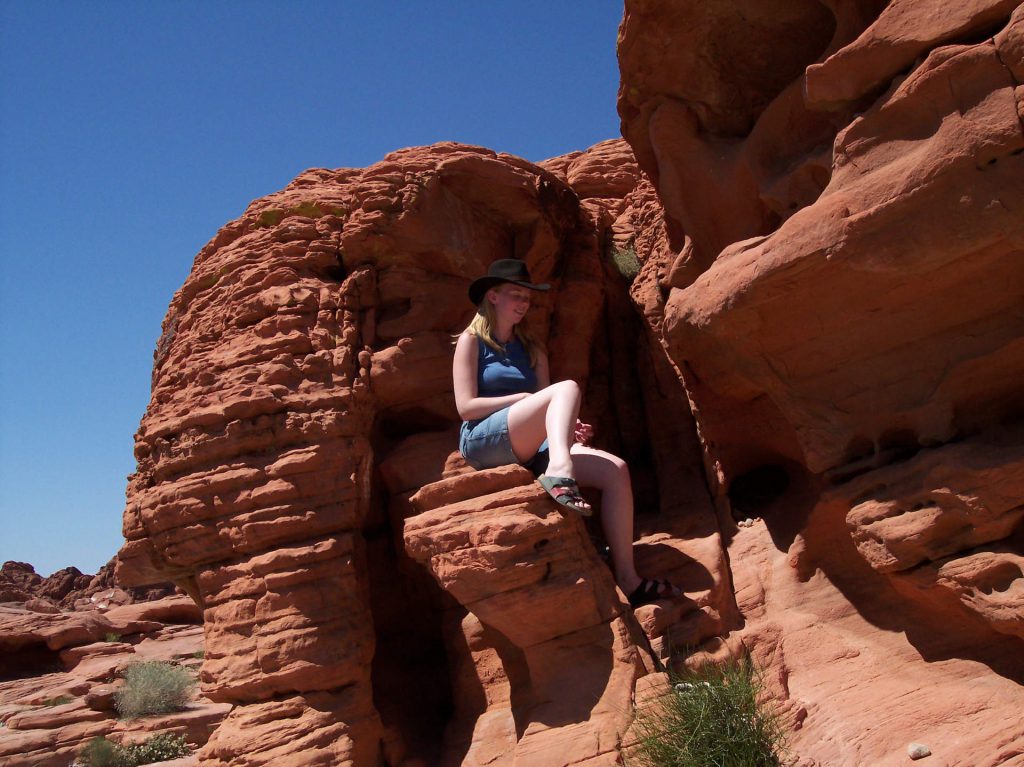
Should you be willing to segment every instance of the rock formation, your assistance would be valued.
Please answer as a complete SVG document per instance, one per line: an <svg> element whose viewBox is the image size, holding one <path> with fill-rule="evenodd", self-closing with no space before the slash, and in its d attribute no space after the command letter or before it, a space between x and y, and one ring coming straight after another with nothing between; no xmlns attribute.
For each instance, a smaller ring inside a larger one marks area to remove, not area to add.
<svg viewBox="0 0 1024 767"><path fill-rule="evenodd" d="M131 663L141 661L167 661L187 667L199 666L202 647L201 613L185 595L135 604L71 611L37 612L15 604L0 604L0 763L8 767L66 767L92 738L102 736L117 742L137 742L161 731L183 736L194 747L204 744L231 706L197 696L184 711L130 720L119 720L114 704L114 694L122 682L119 674Z"/></svg>
<svg viewBox="0 0 1024 767"><path fill-rule="evenodd" d="M656 637L683 620L694 642L716 635L727 620L716 603L732 600L693 432L685 447L647 438L648 426L665 415L644 405L658 368L635 343L642 326L629 305L624 280L606 256L614 225L639 177L628 150L620 139L540 166L483 149L449 144L398 151L366 170L307 171L282 192L257 201L199 253L189 279L173 300L156 353L152 399L137 436L138 472L131 478L117 577L128 585L172 578L203 607L206 636L204 694L237 705L202 752L203 764L284 764L375 764L382 750L388 763L411 765L449 758L464 746L455 730L476 726L465 718L446 729L464 683L447 678L455 668L469 668L486 640L469 640L476 612L455 605L406 551L401 539L412 493L444 476L458 421L450 389L452 338L472 316L465 289L496 257L517 256L527 261L535 278L556 285L550 301L535 308L533 320L550 350L555 375L584 382L599 438L637 460L637 486L647 505L639 557L661 569L701 572L687 601L645 613ZM567 552L562 568L601 583L600 626L582 618L564 630L591 631L577 641L599 642L593 632L616 637L627 670L613 676L619 713L641 650L623 623L608 572L585 547L555 544L549 550ZM614 760L626 721L609 713L594 729L593 758ZM532 658L532 689L558 681L540 676L566 648L557 643ZM670 479L658 480L649 453L668 466L685 464L687 452L698 463ZM688 424L685 403L668 394L664 405ZM668 528L697 531L692 552ZM576 541L581 531L562 523L551 535ZM700 510L692 519L671 519L667 507ZM530 644L502 634L502 641L525 652ZM516 722L533 721L514 704ZM537 764L555 764L542 748Z"/></svg>
<svg viewBox="0 0 1024 767"><path fill-rule="evenodd" d="M752 528L722 527L744 628L736 634L774 674L776 694L793 716L794 750L806 764L896 763L909 741L922 740L947 764L1019 764L1024 759L1022 627L1024 608L1021 448L1024 393L1024 134L1024 10L1016 2L910 3L886 4L628 3L620 40L622 130L664 202L667 249L636 248L645 265L633 287L634 298L660 308L662 339L692 405L718 506L763 520ZM867 702L883 696L901 700L879 728ZM742 63L715 57L725 50L749 50Z"/></svg>
<svg viewBox="0 0 1024 767"><path fill-rule="evenodd" d="M405 549L414 560L428 567L443 589L466 610L450 630L448 657L462 660L456 672L455 715L449 723L442 764L543 765L558 764L616 765L620 742L630 723L628 701L637 678L653 670L633 622L606 566L600 561L579 517L562 514L525 468L514 466L464 474L424 486L410 500L412 514L405 525Z"/></svg>
<svg viewBox="0 0 1024 767"><path fill-rule="evenodd" d="M137 471L130 480L118 577L128 586L172 579L203 608L205 638L203 693L234 708L199 753L202 765L607 765L622 759L633 696L658 665L749 651L764 668L801 765L896 764L916 740L949 765L1023 764L1022 477L1024 178L1024 10L1007 2L776 2L629 0L619 37L621 139L536 165L485 149L448 143L394 152L369 169L307 170L282 191L256 201L203 248L171 304L155 354L152 398L136 438ZM536 279L555 286L532 318L553 359L553 377L580 381L598 442L628 459L636 481L638 565L684 585L683 598L630 611L601 560L599 533L555 507L521 469L472 472L458 459L450 375L452 338L471 317L465 287L498 257L522 257ZM876 700L901 700L879 723Z"/></svg>
<svg viewBox="0 0 1024 767"><path fill-rule="evenodd" d="M62 568L45 578L35 572L34 567L27 563L8 561L0 568L0 603L25 603L31 601L57 609L105 609L109 606L156 600L172 595L175 590L173 584L154 584L147 588L133 588L123 589L114 582L116 556L94 575L83 574L75 567Z"/></svg>

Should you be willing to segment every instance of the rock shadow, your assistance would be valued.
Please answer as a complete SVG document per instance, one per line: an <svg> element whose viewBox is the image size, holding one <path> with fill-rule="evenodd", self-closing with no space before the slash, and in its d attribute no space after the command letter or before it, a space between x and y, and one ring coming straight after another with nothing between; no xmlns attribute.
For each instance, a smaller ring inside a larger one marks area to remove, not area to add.
<svg viewBox="0 0 1024 767"><path fill-rule="evenodd" d="M929 663L956 659L972 661L986 665L994 672L1018 683L1024 683L1024 640L997 632L958 602L953 594L934 593L918 598L896 587L889 576L875 571L860 555L846 527L845 510L841 505L821 503L812 509L807 525L800 532L804 542L803 551L790 553L802 579L807 579L818 568L865 619L881 630L902 633L924 661Z"/></svg>
<svg viewBox="0 0 1024 767"><path fill-rule="evenodd" d="M503 656L511 687L511 704L518 739L522 739L531 725L541 725L546 728L556 728L589 721L606 693L613 672L614 634L610 625L605 623L585 629Z"/></svg>

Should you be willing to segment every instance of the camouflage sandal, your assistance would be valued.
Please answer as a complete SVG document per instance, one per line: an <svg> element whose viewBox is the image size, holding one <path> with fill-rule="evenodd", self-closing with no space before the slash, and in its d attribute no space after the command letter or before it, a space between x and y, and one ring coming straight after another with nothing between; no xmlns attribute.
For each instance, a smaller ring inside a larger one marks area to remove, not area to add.
<svg viewBox="0 0 1024 767"><path fill-rule="evenodd" d="M575 480L571 478L542 475L538 478L538 482L542 485L547 493L558 503L576 512L585 517L590 517L593 513L592 508L579 505L586 502L580 493L579 488Z"/></svg>

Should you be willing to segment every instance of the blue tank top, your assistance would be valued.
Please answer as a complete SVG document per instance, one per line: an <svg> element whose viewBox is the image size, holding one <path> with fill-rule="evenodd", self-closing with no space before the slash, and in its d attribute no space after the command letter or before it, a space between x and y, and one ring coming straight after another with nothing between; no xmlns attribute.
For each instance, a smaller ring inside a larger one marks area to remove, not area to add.
<svg viewBox="0 0 1024 767"><path fill-rule="evenodd" d="M514 339L504 346L504 353L494 350L478 338L477 396L494 397L517 393L537 391L538 383L536 372L531 366L529 353L518 339ZM493 413L483 418L461 422L459 448L469 464L479 469L518 461L512 450L506 427L502 439L498 423L489 425L481 436L476 448L470 448L469 439L476 441L478 437L471 437L481 422L492 417ZM537 453L524 464L536 474L543 472L547 464L548 447L546 439L538 449ZM467 449L476 457L470 458Z"/></svg>
<svg viewBox="0 0 1024 767"><path fill-rule="evenodd" d="M505 354L498 352L478 338L478 356L477 395L483 397L494 397L523 392L534 392L537 387L537 378L535 370L531 367L529 354L518 338L513 338L505 347Z"/></svg>

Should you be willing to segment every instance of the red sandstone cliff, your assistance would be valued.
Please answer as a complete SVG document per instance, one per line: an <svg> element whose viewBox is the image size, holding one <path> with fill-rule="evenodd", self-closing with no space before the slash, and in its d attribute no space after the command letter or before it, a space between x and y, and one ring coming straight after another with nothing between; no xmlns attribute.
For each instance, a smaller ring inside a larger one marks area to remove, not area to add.
<svg viewBox="0 0 1024 767"><path fill-rule="evenodd" d="M156 353L152 399L137 436L119 574L129 585L173 578L202 606L205 624L204 695L235 706L199 755L202 765L618 764L636 681L689 646L713 657L744 646L767 668L803 765L901 764L909 740L928 742L937 764L1024 764L1022 589L1023 216L1024 12L1012 2L627 2L619 38L621 139L538 165L479 148L448 144L398 151L366 170L309 170L277 194L256 201L204 248L170 307ZM684 585L686 597L633 612L626 608L580 519L564 516L517 470L468 473L453 456L456 417L450 390L450 339L469 319L464 289L495 257L523 257L535 277L556 286L535 317L556 361L554 376L580 380L600 443L628 457L638 479L638 560Z"/></svg>
<svg viewBox="0 0 1024 767"><path fill-rule="evenodd" d="M743 629L734 633L776 677L775 693L792 714L794 751L804 765L902 764L909 741L926 741L941 764L1024 764L1024 677L1023 476L1024 308L1024 10L1016 2L938 3L628 3L619 42L623 131L665 206L665 246L652 236L636 249L646 263L631 293L657 325L693 409L718 507L761 519L749 529L722 522Z"/></svg>
<svg viewBox="0 0 1024 767"><path fill-rule="evenodd" d="M473 313L464 298L467 284L501 254L524 258L537 279L554 283L553 299L534 311L558 375L585 383L600 438L626 453L650 453L647 424L662 415L645 407L643 391L654 388L655 368L635 342L642 326L630 308L623 279L606 258L610 230L638 176L627 148L620 140L542 167L479 148L445 144L396 152L368 170L307 171L281 193L257 201L200 252L188 281L172 302L155 361L153 397L137 437L138 472L131 479L118 575L127 584L172 577L204 607L206 654L202 672L206 696L236 706L201 754L204 764L303 763L374 764L382 750L388 763L461 763L496 749L551 765L553 743L575 763L588 754L599 763L615 762L634 678L652 668L645 641L577 520L563 518L535 485L514 491L528 521L543 511L550 520L540 561L564 571L541 599L494 562L493 544L480 543L482 560L457 578L475 597L461 596L446 572L414 563L447 545L441 540L409 539L410 495L445 476L457 425L450 384L451 340ZM719 610L701 611L712 592L728 603L721 547L699 468L659 483L650 458L636 461L641 492L648 499L646 556L664 569L716 569L688 599L652 622L658 631L687 614L697 641L721 630ZM547 634L521 633L480 615L485 593L507 606L533 604L513 621L548 625ZM569 635L593 665L584 700L561 680ZM474 513L461 518L456 540L485 541L493 524ZM579 583L594 591L589 610L566 614ZM488 652L494 660L484 687L465 678ZM495 708L507 722L505 741L483 726ZM668 527L700 533L691 556ZM505 486L481 472L480 498ZM681 460L678 445L656 448L669 466ZM684 402L669 395L664 406L688 419ZM690 432L689 456L699 462L696 437ZM563 352L569 346L595 350L591 356ZM515 562L523 552L513 546L504 561ZM658 506L659 484L671 489Z"/></svg>

